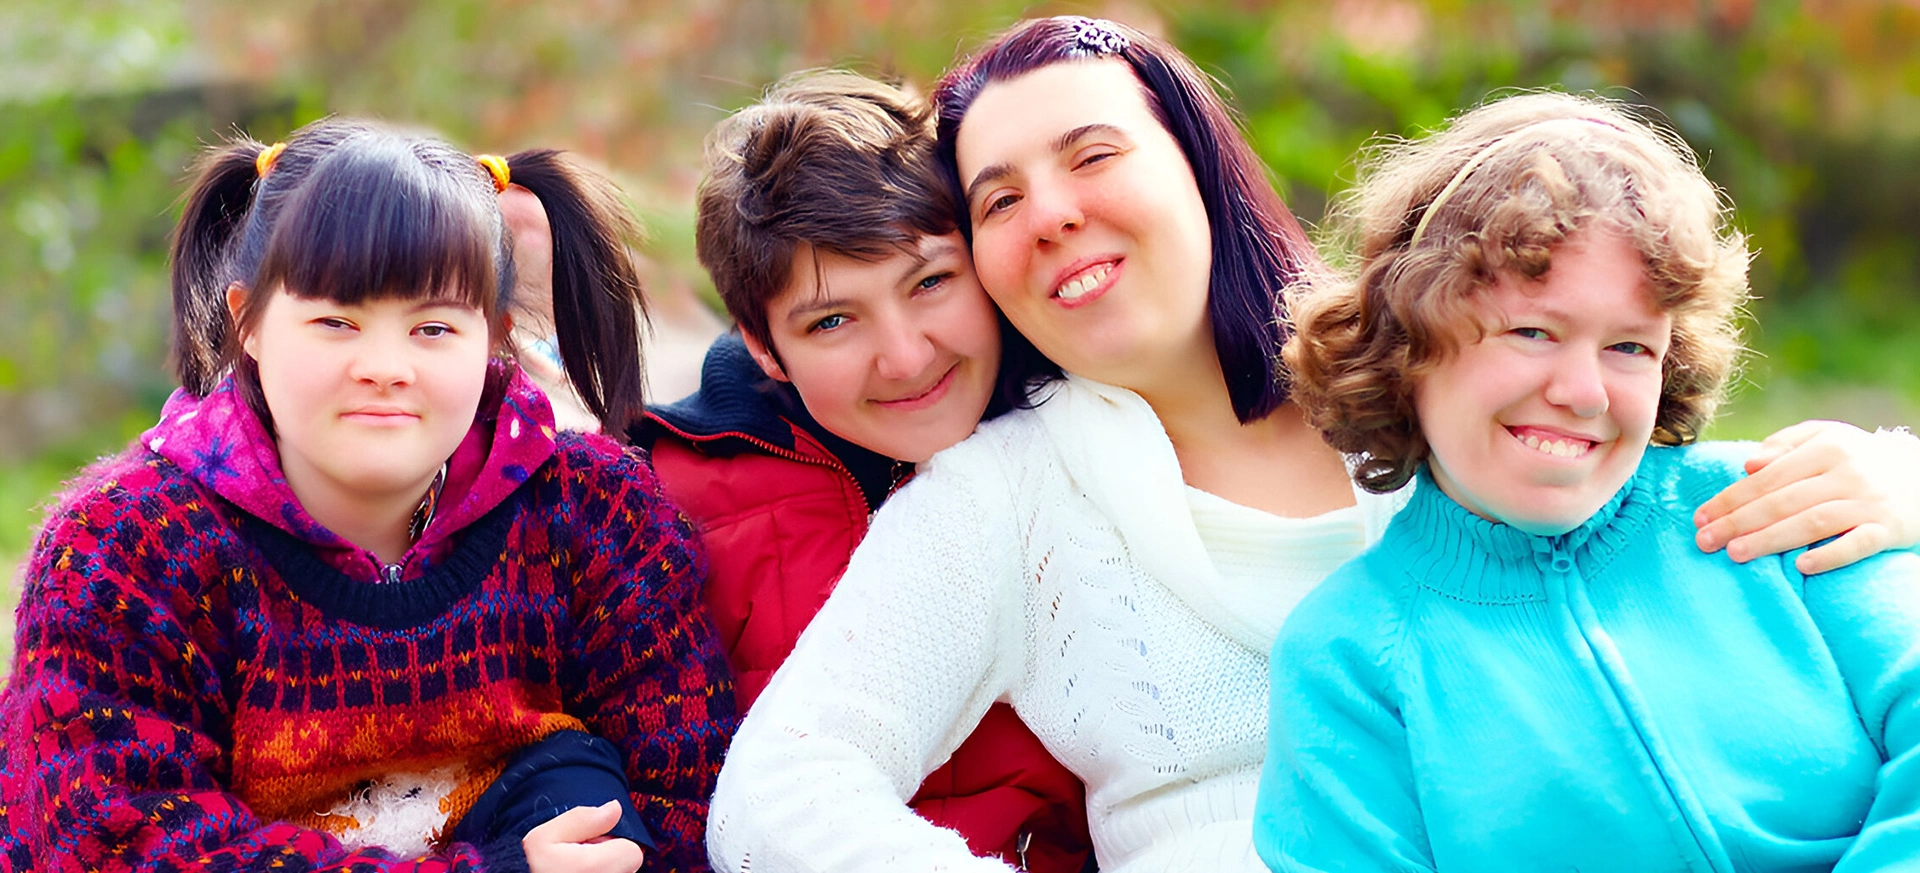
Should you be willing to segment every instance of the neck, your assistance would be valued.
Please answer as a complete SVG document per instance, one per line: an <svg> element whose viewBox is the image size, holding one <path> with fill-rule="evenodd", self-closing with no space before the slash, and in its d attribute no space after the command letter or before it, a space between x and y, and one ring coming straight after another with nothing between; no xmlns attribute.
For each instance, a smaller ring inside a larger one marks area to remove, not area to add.
<svg viewBox="0 0 1920 873"><path fill-rule="evenodd" d="M302 507L314 520L350 542L370 552L383 564L399 563L412 543L409 530L414 514L432 483L432 472L421 481L387 493L368 495L353 493L328 480L319 472L283 463L287 484Z"/></svg>
<svg viewBox="0 0 1920 873"><path fill-rule="evenodd" d="M1161 368L1151 384L1132 388L1152 407L1172 443L1186 484L1244 506L1286 517L1310 517L1355 504L1355 500L1342 458L1306 422L1295 405L1286 402L1269 415L1244 424L1238 420L1216 353L1209 347L1204 355L1189 356L1184 367Z"/></svg>

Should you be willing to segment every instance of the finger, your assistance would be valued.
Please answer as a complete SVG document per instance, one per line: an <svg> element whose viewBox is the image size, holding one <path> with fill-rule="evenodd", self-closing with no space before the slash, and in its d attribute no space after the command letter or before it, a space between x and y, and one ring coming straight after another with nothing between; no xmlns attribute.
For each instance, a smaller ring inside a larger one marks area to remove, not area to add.
<svg viewBox="0 0 1920 873"><path fill-rule="evenodd" d="M1892 534L1881 524L1867 523L1859 526L1837 539L1818 548L1809 550L1798 557L1795 562L1796 569L1803 574L1810 576L1846 566L1887 549L1891 545Z"/></svg>
<svg viewBox="0 0 1920 873"><path fill-rule="evenodd" d="M1818 444L1799 447L1760 470L1731 484L1702 505L1694 515L1694 523L1704 530L1715 526L1716 548L1734 537L1763 527L1812 503L1788 507L1775 502L1775 515L1764 516L1754 510L1754 505L1766 501L1795 484L1820 478L1839 461L1839 450L1826 450ZM1736 521L1722 524L1730 518Z"/></svg>
<svg viewBox="0 0 1920 873"><path fill-rule="evenodd" d="M1832 507L1808 516L1823 505L1848 499L1852 496L1829 477L1812 477L1789 483L1782 487L1763 494L1701 528L1696 534L1696 543L1705 551L1710 552L1753 537L1766 535L1765 542L1772 543L1776 537L1820 531L1820 526L1837 522ZM1805 545L1825 536L1838 535L1866 518L1851 518L1846 526L1828 530L1819 536L1789 546ZM1752 551L1751 541L1748 550L1731 555L1737 560L1744 561L1779 549Z"/></svg>
<svg viewBox="0 0 1920 873"><path fill-rule="evenodd" d="M1836 422L1817 420L1810 420L1791 425L1776 431L1765 438L1755 452L1746 462L1747 472L1753 473L1797 447L1832 429Z"/></svg>
<svg viewBox="0 0 1920 873"><path fill-rule="evenodd" d="M621 811L617 800L608 802L597 807L574 807L530 830L523 840L523 844L534 844L580 843L607 833L619 820Z"/></svg>
<svg viewBox="0 0 1920 873"><path fill-rule="evenodd" d="M1867 505L1861 501L1847 500L1830 500L1807 508L1751 533L1733 538L1726 546L1728 555L1737 562L1746 562L1762 556L1775 554L1806 546L1847 533L1860 525L1874 520Z"/></svg>
<svg viewBox="0 0 1920 873"><path fill-rule="evenodd" d="M644 851L636 842L622 838L615 838L578 846L572 857L574 861L572 869L581 873L635 873L641 866L644 860Z"/></svg>

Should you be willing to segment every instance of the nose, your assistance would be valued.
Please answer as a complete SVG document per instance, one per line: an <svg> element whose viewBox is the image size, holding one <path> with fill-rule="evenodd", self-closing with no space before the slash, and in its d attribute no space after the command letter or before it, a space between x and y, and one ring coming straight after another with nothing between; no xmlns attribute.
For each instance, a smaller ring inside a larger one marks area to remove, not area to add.
<svg viewBox="0 0 1920 873"><path fill-rule="evenodd" d="M1551 404L1565 408L1580 418L1592 418L1602 415L1610 407L1598 352L1569 349L1556 364L1544 398Z"/></svg>
<svg viewBox="0 0 1920 873"><path fill-rule="evenodd" d="M386 337L370 332L361 337L349 368L349 375L357 381L371 383L382 388L411 383L414 374L414 368L405 337Z"/></svg>
<svg viewBox="0 0 1920 873"><path fill-rule="evenodd" d="M911 379L922 374L935 358L934 346L926 331L910 318L890 318L879 325L879 346L876 351L875 368L879 376L891 380Z"/></svg>
<svg viewBox="0 0 1920 873"><path fill-rule="evenodd" d="M1077 199L1066 186L1035 181L1027 193L1028 203L1027 214L1034 239L1039 242L1060 242L1065 236L1085 225L1084 212Z"/></svg>

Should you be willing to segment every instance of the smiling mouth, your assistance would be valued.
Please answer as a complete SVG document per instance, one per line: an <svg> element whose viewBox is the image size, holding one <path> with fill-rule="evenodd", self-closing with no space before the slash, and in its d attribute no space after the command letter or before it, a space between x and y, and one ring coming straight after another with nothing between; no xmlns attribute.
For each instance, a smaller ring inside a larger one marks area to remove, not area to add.
<svg viewBox="0 0 1920 873"><path fill-rule="evenodd" d="M1073 301L1079 299L1100 286L1116 266L1116 262L1109 261L1095 265L1071 279L1061 284L1054 292L1052 296L1063 301Z"/></svg>
<svg viewBox="0 0 1920 873"><path fill-rule="evenodd" d="M887 400L879 400L873 401L884 408L893 409L916 409L938 399L945 387L951 384L957 374L959 363L955 362L938 380L924 390L909 396Z"/></svg>
<svg viewBox="0 0 1920 873"><path fill-rule="evenodd" d="M1507 430L1519 442L1533 450L1546 455L1563 458L1579 458L1588 454L1598 445L1597 441L1560 434L1554 434L1527 427L1511 427Z"/></svg>

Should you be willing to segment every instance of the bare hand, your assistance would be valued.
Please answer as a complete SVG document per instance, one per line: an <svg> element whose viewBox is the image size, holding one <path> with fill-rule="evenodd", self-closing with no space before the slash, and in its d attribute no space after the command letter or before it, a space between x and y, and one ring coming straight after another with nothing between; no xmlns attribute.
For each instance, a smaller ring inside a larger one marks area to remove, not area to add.
<svg viewBox="0 0 1920 873"><path fill-rule="evenodd" d="M1798 556L1796 568L1808 576L1841 567L1886 550L1911 547L1920 540L1920 440L1901 432L1870 433L1842 422L1807 421L1783 429L1770 436L1744 465L1750 476L1724 489L1696 511L1697 543L1707 553L1723 547L1737 563L1802 547L1832 536L1839 539Z"/></svg>
<svg viewBox="0 0 1920 873"><path fill-rule="evenodd" d="M620 820L621 810L616 800L597 807L575 807L532 829L522 841L531 873L636 873L644 858L642 848L633 841L606 835Z"/></svg>

